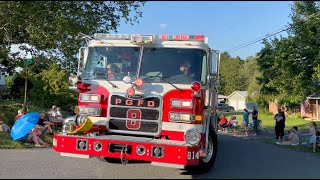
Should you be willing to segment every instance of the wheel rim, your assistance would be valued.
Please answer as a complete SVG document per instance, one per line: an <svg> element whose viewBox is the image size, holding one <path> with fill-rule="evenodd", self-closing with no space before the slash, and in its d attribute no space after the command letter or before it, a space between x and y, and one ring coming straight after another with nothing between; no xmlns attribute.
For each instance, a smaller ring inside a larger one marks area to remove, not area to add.
<svg viewBox="0 0 320 180"><path fill-rule="evenodd" d="M213 155L213 147L214 149L213 144L213 142L211 137L209 135L208 140L208 147L206 156L202 158L202 160L204 163L208 163L211 159Z"/></svg>

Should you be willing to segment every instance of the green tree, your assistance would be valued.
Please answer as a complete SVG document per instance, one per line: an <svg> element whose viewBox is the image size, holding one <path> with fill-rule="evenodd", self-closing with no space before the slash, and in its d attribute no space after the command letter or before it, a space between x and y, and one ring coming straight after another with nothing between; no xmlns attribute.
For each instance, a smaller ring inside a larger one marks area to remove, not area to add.
<svg viewBox="0 0 320 180"><path fill-rule="evenodd" d="M30 90L29 97L32 101L32 104L36 104L46 108L48 108L55 104L60 106L66 109L71 104L75 104L76 102L77 94L69 90L69 85L67 80L68 74L66 70L62 69L56 64L51 64L45 69L41 70L41 73L36 74L32 71L32 80L33 88ZM50 102L50 104L47 103Z"/></svg>
<svg viewBox="0 0 320 180"><path fill-rule="evenodd" d="M220 76L220 84L219 93L221 94L228 95L235 91L240 90L244 90L245 88L246 83L244 78L243 77L239 75L239 69L241 69L243 63L241 59L239 57L233 58L226 52L221 53L220 73L219 78Z"/></svg>
<svg viewBox="0 0 320 180"><path fill-rule="evenodd" d="M277 99L278 104L287 106L289 108L293 108L304 100L306 96L317 91L319 82L316 74L318 65L320 62L319 53L320 55L320 43L319 39L320 35L320 16L318 2L312 2L296 1L292 9L292 22L290 25L288 38L275 38L269 42L264 40L264 48L259 52L257 61L261 75L258 79L258 81L261 86L260 92L266 101Z"/></svg>
<svg viewBox="0 0 320 180"><path fill-rule="evenodd" d="M64 68L71 72L75 70L77 62L75 57L79 48L83 42L74 38L81 32L89 35L98 32L105 32L116 31L119 26L120 19L124 19L126 23L138 23L138 18L142 16L142 12L138 9L146 3L142 1L0 1L0 65L5 66L12 75L14 68L20 65L22 60L18 57L18 54L10 54L11 45L16 44L24 45L23 48L36 57L43 53L55 56ZM32 47L24 46L27 44Z"/></svg>
<svg viewBox="0 0 320 180"><path fill-rule="evenodd" d="M260 75L260 72L258 68L256 57L250 56L246 58L242 67L239 71L239 73L244 79L244 90L247 90L248 92L248 101L255 102L259 95L260 87L260 86L258 83L257 77L261 76Z"/></svg>

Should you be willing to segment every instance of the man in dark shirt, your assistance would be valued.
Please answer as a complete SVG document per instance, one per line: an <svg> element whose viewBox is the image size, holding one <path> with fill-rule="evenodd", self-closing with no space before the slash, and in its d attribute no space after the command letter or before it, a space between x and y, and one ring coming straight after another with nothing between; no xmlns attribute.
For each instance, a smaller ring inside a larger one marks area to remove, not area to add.
<svg viewBox="0 0 320 180"><path fill-rule="evenodd" d="M45 119L45 115L46 114L42 113L41 112L40 117L37 123L37 124L43 127L43 134L47 129L52 136L53 132L51 125L52 126L55 124Z"/></svg>
<svg viewBox="0 0 320 180"><path fill-rule="evenodd" d="M253 135L255 135L259 134L258 129L258 112L255 107L254 105L253 107L252 117L253 123L253 127L255 134Z"/></svg>

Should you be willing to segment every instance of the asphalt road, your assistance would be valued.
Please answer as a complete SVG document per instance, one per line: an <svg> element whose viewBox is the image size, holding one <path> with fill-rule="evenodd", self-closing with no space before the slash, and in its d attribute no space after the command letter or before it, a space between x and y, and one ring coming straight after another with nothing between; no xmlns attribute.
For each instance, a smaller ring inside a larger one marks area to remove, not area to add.
<svg viewBox="0 0 320 180"><path fill-rule="evenodd" d="M183 170L153 166L147 163L136 163L125 165L104 163L95 158L85 159L66 157L62 157L59 153L55 153L52 149L16 149L12 150L8 149L0 149L0 178L24 178L37 179L41 178L45 179L80 178L92 179L105 178L116 179L120 178L129 179L186 179L195 178L193 179L214 178L237 178L241 179L262 178L320 178L319 170L320 155L311 153L290 150L276 145L265 144L251 139L247 139L243 137L234 137L227 135L219 135L219 143L218 154L214 168L209 173L201 175L187 175Z"/></svg>

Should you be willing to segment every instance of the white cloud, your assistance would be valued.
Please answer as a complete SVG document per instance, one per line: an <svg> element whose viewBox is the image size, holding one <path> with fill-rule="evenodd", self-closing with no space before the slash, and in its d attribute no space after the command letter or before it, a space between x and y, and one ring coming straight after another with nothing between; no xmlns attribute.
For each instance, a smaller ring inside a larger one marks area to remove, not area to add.
<svg viewBox="0 0 320 180"><path fill-rule="evenodd" d="M161 25L160 23L160 28L166 28L167 26L167 24L162 23Z"/></svg>

